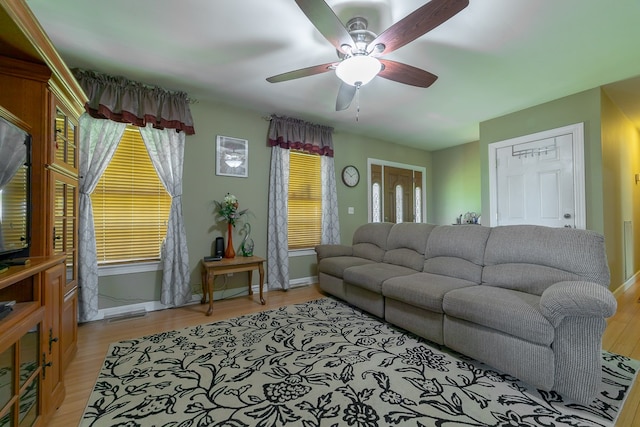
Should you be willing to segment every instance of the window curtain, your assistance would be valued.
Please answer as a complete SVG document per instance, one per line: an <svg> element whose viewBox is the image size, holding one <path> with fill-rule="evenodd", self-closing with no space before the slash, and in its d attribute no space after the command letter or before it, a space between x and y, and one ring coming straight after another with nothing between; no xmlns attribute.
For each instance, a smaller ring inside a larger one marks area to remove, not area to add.
<svg viewBox="0 0 640 427"><path fill-rule="evenodd" d="M268 203L267 280L269 289L289 289L288 249L288 196L289 174L289 154L288 149L277 146L272 146L271 158Z"/></svg>
<svg viewBox="0 0 640 427"><path fill-rule="evenodd" d="M148 123L159 129L169 128L185 132L188 136L195 133L187 95L183 92L175 92L129 80L123 77L112 76L88 70L73 69L74 75L89 98L84 108L92 117L133 124L141 128L145 127Z"/></svg>
<svg viewBox="0 0 640 427"><path fill-rule="evenodd" d="M146 147L160 180L172 199L165 238L162 245L161 254L163 269L161 292L161 302L166 305L173 306L183 305L191 299L191 294L188 252L185 227L182 206L182 182L185 138L184 132L177 132L173 129L155 130L150 123L145 127L139 128Z"/></svg>
<svg viewBox="0 0 640 427"><path fill-rule="evenodd" d="M143 138L150 154L155 144L147 141L164 141L169 147L154 150L162 160L152 160L161 180L173 198L168 227L172 236L164 241L162 253L163 266L162 291L162 302L177 305L190 297L190 291L184 292L186 263L188 265L181 201L183 147L186 135L195 134L187 93L167 91L161 88L88 70L74 69L73 73L90 100L85 105L86 114L81 122L87 129L81 126L80 165L79 271L80 321L88 321L95 317L98 309L98 282L93 215L89 196L112 157L127 123L138 126L143 133L148 125L156 129L164 129L167 136ZM121 131L116 139L111 133L96 131L91 135L91 127L108 129L116 125ZM110 152L103 162L93 164L93 151L99 153ZM83 204L89 206L82 213Z"/></svg>
<svg viewBox="0 0 640 427"><path fill-rule="evenodd" d="M0 120L0 190L9 183L18 170L27 160L27 148L26 144L20 144L17 150L14 141L25 141L26 137L26 133L20 129L3 120ZM5 141L4 145L1 141Z"/></svg>
<svg viewBox="0 0 640 427"><path fill-rule="evenodd" d="M79 294L79 322L85 322L94 319L98 313L98 275L97 254L92 205L90 195L95 189L99 180L112 158L127 124L106 120L95 119L86 113L80 117L79 178L79 209L78 266Z"/></svg>
<svg viewBox="0 0 640 427"><path fill-rule="evenodd" d="M340 244L340 239L339 220L338 213L339 215L336 187L336 177L333 157L323 156L321 160L321 171L322 199L322 217L321 240L321 244Z"/></svg>
<svg viewBox="0 0 640 427"><path fill-rule="evenodd" d="M269 289L281 288L285 290L289 288L288 231L287 222L289 171L289 150L294 149L323 156L321 161L322 169L321 175L322 190L322 243L339 243L339 230L333 144L332 136L333 128L314 124L297 119L271 115L267 144L272 147L270 171L268 206L267 277Z"/></svg>

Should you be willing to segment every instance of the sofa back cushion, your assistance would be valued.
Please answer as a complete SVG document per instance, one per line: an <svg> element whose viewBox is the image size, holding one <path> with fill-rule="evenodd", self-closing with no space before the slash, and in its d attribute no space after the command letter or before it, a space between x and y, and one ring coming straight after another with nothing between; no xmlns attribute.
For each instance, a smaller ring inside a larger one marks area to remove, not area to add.
<svg viewBox="0 0 640 427"><path fill-rule="evenodd" d="M486 242L490 232L490 228L478 225L447 225L434 227L428 238L423 271L430 273L448 276L470 281L480 284L482 277L482 269Z"/></svg>
<svg viewBox="0 0 640 427"><path fill-rule="evenodd" d="M428 238L430 233L436 226L431 224L417 223L399 223L392 226L387 241L387 249L385 253L383 261L386 263L398 265L410 268L420 272L423 268L425 251Z"/></svg>
<svg viewBox="0 0 640 427"><path fill-rule="evenodd" d="M354 233L352 242L353 252L353 256L359 257L372 260L378 262L382 261L386 250L387 240L390 231L394 223L369 223L358 227Z"/></svg>
<svg viewBox="0 0 640 427"><path fill-rule="evenodd" d="M538 295L554 283L561 281L582 280L594 282L608 287L610 278L605 249L604 237L595 231L566 228L555 228L532 225L513 225L492 228L485 252L485 266L482 280L483 284L517 290Z"/></svg>

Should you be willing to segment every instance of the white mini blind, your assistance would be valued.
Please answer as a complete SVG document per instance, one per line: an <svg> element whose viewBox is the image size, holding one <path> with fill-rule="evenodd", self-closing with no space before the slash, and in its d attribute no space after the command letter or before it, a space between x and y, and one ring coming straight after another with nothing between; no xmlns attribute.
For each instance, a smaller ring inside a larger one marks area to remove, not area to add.
<svg viewBox="0 0 640 427"><path fill-rule="evenodd" d="M152 164L141 136L137 128L127 127L112 160L91 196L96 234L98 264L159 260L160 256L160 246L166 234L166 226L171 203L171 198L162 185Z"/></svg>

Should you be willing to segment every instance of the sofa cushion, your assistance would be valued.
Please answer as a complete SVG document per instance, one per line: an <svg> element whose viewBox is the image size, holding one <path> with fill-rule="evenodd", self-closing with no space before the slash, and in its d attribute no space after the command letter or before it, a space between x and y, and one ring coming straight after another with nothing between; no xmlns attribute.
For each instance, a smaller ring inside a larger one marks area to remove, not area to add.
<svg viewBox="0 0 640 427"><path fill-rule="evenodd" d="M522 292L513 290L480 285L453 290L444 295L443 310L447 315L484 326L538 344L550 346L554 338L554 329L550 322L541 314L539 307L540 297Z"/></svg>
<svg viewBox="0 0 640 427"><path fill-rule="evenodd" d="M459 278L477 283L481 283L484 253L486 242L490 232L490 228L477 225L463 225L459 226L437 226L430 233L425 254L424 271L430 273Z"/></svg>
<svg viewBox="0 0 640 427"><path fill-rule="evenodd" d="M354 234L352 242L353 252L353 256L368 259L379 262L383 260L386 249L388 235L394 223L368 223L357 228Z"/></svg>
<svg viewBox="0 0 640 427"><path fill-rule="evenodd" d="M422 223L397 223L391 229L387 241L387 249L384 256L383 261L387 263L399 265L411 268L417 271L422 270L424 262L424 255L428 238L432 229L436 227L435 225Z"/></svg>
<svg viewBox="0 0 640 427"><path fill-rule="evenodd" d="M318 263L318 272L324 273L341 278L343 278L344 270L350 267L366 264L371 264L375 262L368 259L349 256L339 256L337 257L333 257L321 259Z"/></svg>
<svg viewBox="0 0 640 427"><path fill-rule="evenodd" d="M517 290L540 295L554 283L562 281L591 281L607 287L610 281L603 236L593 231L567 228L553 228L531 225L513 225L493 228L487 242L485 254L485 266L482 279L483 284Z"/></svg>
<svg viewBox="0 0 640 427"><path fill-rule="evenodd" d="M461 279L428 273L420 272L418 273L391 278L383 282L382 287L382 293L387 298L392 299L424 309L434 312L443 313L442 307L444 295L451 290L471 286L478 286L475 283Z"/></svg>
<svg viewBox="0 0 640 427"><path fill-rule="evenodd" d="M386 280L393 277L407 275L416 273L416 271L407 267L383 263L373 263L349 268L344 270L343 280L349 284L355 285L373 292L381 293L382 283Z"/></svg>

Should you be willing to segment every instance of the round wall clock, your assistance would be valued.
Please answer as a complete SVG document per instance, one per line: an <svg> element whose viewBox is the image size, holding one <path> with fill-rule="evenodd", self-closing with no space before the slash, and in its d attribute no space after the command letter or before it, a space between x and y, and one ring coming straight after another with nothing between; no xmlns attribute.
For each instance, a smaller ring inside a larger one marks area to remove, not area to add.
<svg viewBox="0 0 640 427"><path fill-rule="evenodd" d="M342 179L344 184L349 187L355 187L359 183L360 177L358 169L354 165L349 165L344 167L342 171Z"/></svg>

